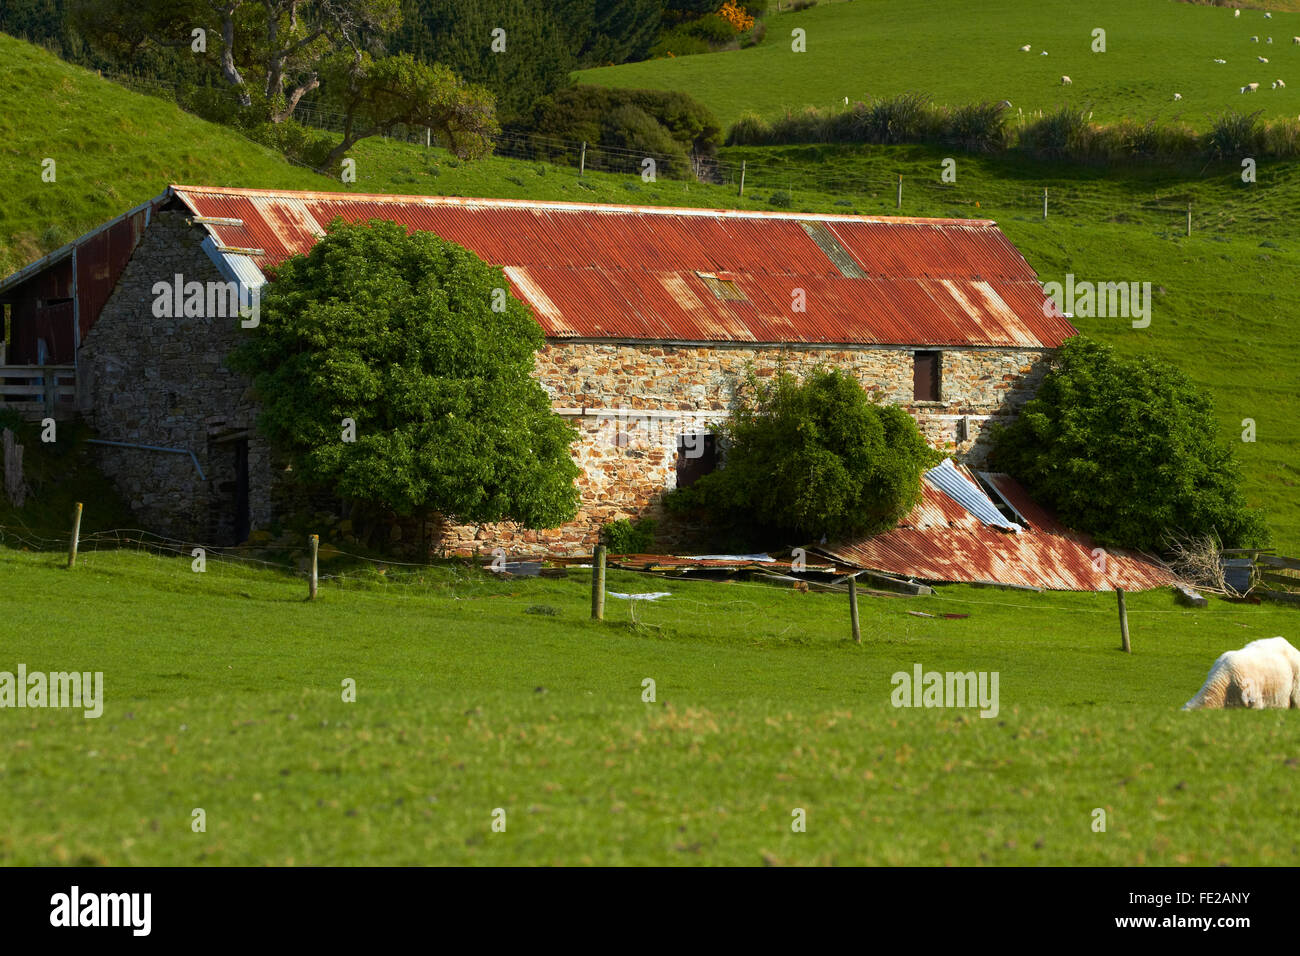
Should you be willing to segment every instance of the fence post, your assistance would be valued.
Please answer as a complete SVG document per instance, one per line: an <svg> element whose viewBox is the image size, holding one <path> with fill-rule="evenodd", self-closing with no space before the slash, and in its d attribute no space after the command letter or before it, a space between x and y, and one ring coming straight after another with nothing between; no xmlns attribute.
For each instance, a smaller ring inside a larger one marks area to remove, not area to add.
<svg viewBox="0 0 1300 956"><path fill-rule="evenodd" d="M1043 195L1043 218L1045 221L1048 217L1048 188L1044 186Z"/></svg>
<svg viewBox="0 0 1300 956"><path fill-rule="evenodd" d="M746 161L742 160L742 168L740 176L739 189L739 195L743 197L746 169Z"/></svg>
<svg viewBox="0 0 1300 956"><path fill-rule="evenodd" d="M80 501L75 504L73 527L70 542L67 568L74 568L77 556L79 541L79 530L83 509L83 505Z"/></svg>
<svg viewBox="0 0 1300 956"><path fill-rule="evenodd" d="M585 158L587 147L586 141L583 141L581 147L579 176L581 179L584 174L585 170Z"/></svg>
<svg viewBox="0 0 1300 956"><path fill-rule="evenodd" d="M317 598L318 582L318 558L319 536L313 533L309 538L310 556L309 599L313 601Z"/></svg>
<svg viewBox="0 0 1300 956"><path fill-rule="evenodd" d="M592 572L592 592L591 615L593 620L603 620L605 592L606 546L601 544L596 547L593 555Z"/></svg>
<svg viewBox="0 0 1300 956"><path fill-rule="evenodd" d="M897 191L897 197L896 208L901 209L902 204L903 186L903 178L901 174L898 176Z"/></svg>
<svg viewBox="0 0 1300 956"><path fill-rule="evenodd" d="M861 643L856 581L856 575L849 577L849 598L851 622L852 637L855 644Z"/></svg>
<svg viewBox="0 0 1300 956"><path fill-rule="evenodd" d="M1127 653L1131 653L1131 649L1127 618L1126 609L1125 592L1121 587L1116 588L1122 645L1123 652Z"/></svg>
<svg viewBox="0 0 1300 956"><path fill-rule="evenodd" d="M1189 238L1192 234L1192 206L1189 202L1187 209L1187 219L1186 234Z"/></svg>

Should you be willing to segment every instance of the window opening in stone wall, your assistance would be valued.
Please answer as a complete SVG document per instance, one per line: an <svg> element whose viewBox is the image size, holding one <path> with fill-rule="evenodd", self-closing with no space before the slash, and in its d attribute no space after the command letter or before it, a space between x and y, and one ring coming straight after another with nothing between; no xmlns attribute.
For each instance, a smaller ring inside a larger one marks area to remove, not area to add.
<svg viewBox="0 0 1300 956"><path fill-rule="evenodd" d="M932 351L919 351L914 353L914 401L940 401L940 353Z"/></svg>
<svg viewBox="0 0 1300 956"><path fill-rule="evenodd" d="M715 435L704 433L691 433L678 436L676 468L677 488L689 487L705 475L715 471L718 465L717 444Z"/></svg>

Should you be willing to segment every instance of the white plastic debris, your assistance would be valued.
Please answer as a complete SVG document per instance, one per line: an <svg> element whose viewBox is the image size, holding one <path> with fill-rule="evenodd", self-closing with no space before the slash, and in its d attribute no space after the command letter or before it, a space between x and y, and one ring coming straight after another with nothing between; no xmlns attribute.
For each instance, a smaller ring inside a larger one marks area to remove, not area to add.
<svg viewBox="0 0 1300 956"><path fill-rule="evenodd" d="M614 598L625 600L655 600L666 597L671 596L671 592L655 592L632 594L613 592L606 591L607 595Z"/></svg>

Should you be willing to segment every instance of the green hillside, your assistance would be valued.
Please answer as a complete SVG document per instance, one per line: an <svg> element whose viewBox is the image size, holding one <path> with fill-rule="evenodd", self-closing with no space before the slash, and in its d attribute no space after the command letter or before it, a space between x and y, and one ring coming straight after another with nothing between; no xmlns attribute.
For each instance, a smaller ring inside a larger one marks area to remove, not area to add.
<svg viewBox="0 0 1300 956"><path fill-rule="evenodd" d="M1068 103L1093 110L1097 121L1129 117L1183 120L1201 129L1224 108L1262 110L1267 118L1300 114L1300 46L1290 42L1300 31L1300 13L1278 11L1268 20L1261 10L1245 10L1235 19L1230 9L1162 0L1035 0L854 0L768 17L766 42L747 50L669 58L585 71L580 81L609 86L686 90L710 107L728 125L747 109L768 116L810 105L829 106L874 95L921 89L947 104L1008 99L1027 113ZM806 52L792 53L792 30L805 30ZM1095 28L1105 29L1106 53L1091 52ZM1254 81L1262 84L1258 94L1242 96L1239 88ZM1285 80L1284 89L1269 89L1275 79ZM1072 77L1072 86L1062 87L1061 75ZM1018 49L1031 43L1030 54Z"/></svg>
<svg viewBox="0 0 1300 956"><path fill-rule="evenodd" d="M328 179L286 163L277 153L251 143L231 130L192 117L165 100L128 92L95 74L67 64L36 47L0 33L0 142L0 273L6 274L162 191L169 182L318 189L331 187ZM42 181L43 159L54 159L55 182Z"/></svg>

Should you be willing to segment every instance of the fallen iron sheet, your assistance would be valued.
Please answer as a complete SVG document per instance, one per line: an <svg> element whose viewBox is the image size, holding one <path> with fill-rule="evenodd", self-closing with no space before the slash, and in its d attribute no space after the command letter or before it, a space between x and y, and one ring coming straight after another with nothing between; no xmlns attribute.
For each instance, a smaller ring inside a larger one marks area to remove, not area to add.
<svg viewBox="0 0 1300 956"><path fill-rule="evenodd" d="M609 555L606 560L609 566L630 570L685 573L693 571L727 572L748 571L759 571L792 573L803 572L833 573L837 568L830 562L805 561L799 569L795 569L793 562L769 559L761 561L746 557L726 558L696 558L688 556L636 554L632 555Z"/></svg>
<svg viewBox="0 0 1300 956"><path fill-rule="evenodd" d="M1033 501L1015 479L1002 473L986 475L999 497L1027 523L1020 532L1009 532L990 527L935 485L923 479L921 499L899 526L883 533L828 545L808 545L808 549L850 567L886 572L928 581L996 584L1035 589L1082 591L1108 591L1119 587L1131 592L1170 586L1177 581L1176 575L1159 561L1133 551L1099 547L1089 535L1067 530L1051 513ZM961 466L957 470L970 479L970 472Z"/></svg>

